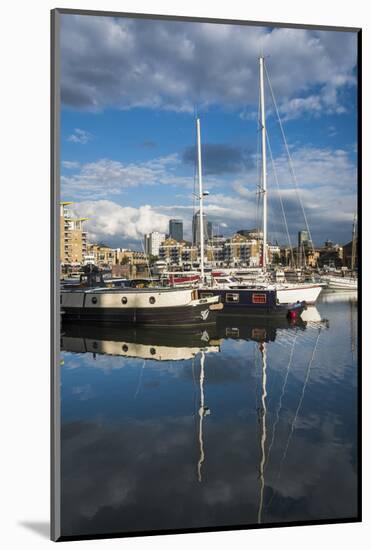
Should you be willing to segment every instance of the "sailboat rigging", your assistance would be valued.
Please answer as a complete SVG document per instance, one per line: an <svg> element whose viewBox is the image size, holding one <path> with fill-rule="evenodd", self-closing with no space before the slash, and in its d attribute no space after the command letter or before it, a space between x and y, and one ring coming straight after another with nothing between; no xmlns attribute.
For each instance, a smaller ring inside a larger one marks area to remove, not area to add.
<svg viewBox="0 0 371 550"><path fill-rule="evenodd" d="M277 304L288 306L295 303L304 303L308 304L315 303L322 289L322 284L315 283L303 284L280 283L271 281L269 272L268 241L267 222L268 218L267 187L267 142L271 154L270 144L267 137L265 107L264 76L266 72L264 57L259 57L259 77L260 91L259 95L260 109L261 149L262 153L261 166L261 181L259 187L259 193L262 197L263 209L263 233L261 254L264 277L262 281L242 281L238 279L232 280L222 270L221 277L214 271L209 276L209 285L214 289L227 292L232 286L238 297L234 301L234 305L243 303L247 296L242 290L258 290L262 292L272 291L276 293ZM200 221L199 225L200 239L200 255L201 285L205 285L204 248L204 225L203 221L204 209L203 200L205 193L203 193L200 120L198 117L196 121L197 131L197 154L198 176L198 196ZM225 303L224 308L231 309L231 304ZM286 228L288 223L284 217ZM224 295L221 300L224 301Z"/></svg>

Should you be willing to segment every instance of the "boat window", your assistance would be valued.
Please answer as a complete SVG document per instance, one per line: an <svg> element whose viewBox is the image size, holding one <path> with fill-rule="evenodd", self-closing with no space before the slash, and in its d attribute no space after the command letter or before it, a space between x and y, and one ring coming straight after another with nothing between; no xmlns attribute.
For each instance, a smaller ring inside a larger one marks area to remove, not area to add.
<svg viewBox="0 0 371 550"><path fill-rule="evenodd" d="M128 346L125 344L123 344L122 349L122 351L126 353L128 350Z"/></svg>
<svg viewBox="0 0 371 550"><path fill-rule="evenodd" d="M92 302L93 304L97 304L98 300L97 297L92 297Z"/></svg>
<svg viewBox="0 0 371 550"><path fill-rule="evenodd" d="M218 283L228 283L229 281L227 279L223 278L217 278L216 281Z"/></svg>
<svg viewBox="0 0 371 550"><path fill-rule="evenodd" d="M200 297L203 298L208 298L213 297L213 293L207 292L200 292Z"/></svg>
<svg viewBox="0 0 371 550"><path fill-rule="evenodd" d="M226 293L226 297L225 301L231 303L235 303L239 302L239 294L237 293Z"/></svg>
<svg viewBox="0 0 371 550"><path fill-rule="evenodd" d="M152 347L151 349L150 347L150 353L151 355L155 355L156 353L156 349Z"/></svg>
<svg viewBox="0 0 371 550"><path fill-rule="evenodd" d="M267 301L267 295L265 294L261 294L253 293L252 298L252 303L257 304L265 304Z"/></svg>
<svg viewBox="0 0 371 550"><path fill-rule="evenodd" d="M226 337L239 338L239 328L234 328L234 327L232 328L226 328L226 333L225 331Z"/></svg>
<svg viewBox="0 0 371 550"><path fill-rule="evenodd" d="M127 304L127 297L123 296L121 300L122 304Z"/></svg>
<svg viewBox="0 0 371 550"><path fill-rule="evenodd" d="M149 302L152 304L154 304L156 301L155 297L151 296L149 299Z"/></svg>

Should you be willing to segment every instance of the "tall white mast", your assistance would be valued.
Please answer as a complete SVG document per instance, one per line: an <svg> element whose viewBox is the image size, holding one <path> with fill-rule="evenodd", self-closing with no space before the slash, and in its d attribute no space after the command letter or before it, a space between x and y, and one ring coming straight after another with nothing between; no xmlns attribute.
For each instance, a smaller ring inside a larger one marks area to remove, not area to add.
<svg viewBox="0 0 371 550"><path fill-rule="evenodd" d="M200 252L201 258L200 262L201 266L201 281L204 282L204 229L203 206L203 198L202 175L202 169L201 146L200 121L198 117L196 120L197 132L197 140L198 162L198 171L199 193L199 212L200 234Z"/></svg>
<svg viewBox="0 0 371 550"><path fill-rule="evenodd" d="M264 82L264 57L259 57L260 79L260 88L261 122L261 134L262 156L262 179L261 192L263 196L263 252L262 261L263 267L265 270L266 266L267 230L267 183L266 160L266 134L265 111Z"/></svg>

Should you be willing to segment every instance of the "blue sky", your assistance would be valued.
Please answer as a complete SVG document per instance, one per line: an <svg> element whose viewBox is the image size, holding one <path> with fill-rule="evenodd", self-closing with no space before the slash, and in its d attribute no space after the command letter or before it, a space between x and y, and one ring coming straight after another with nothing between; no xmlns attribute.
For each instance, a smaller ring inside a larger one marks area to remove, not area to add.
<svg viewBox="0 0 371 550"><path fill-rule="evenodd" d="M193 208L195 121L195 108L200 116L203 150L204 187L210 191L204 207L218 232L230 235L238 229L255 227L257 221L256 202L259 156L257 152L258 56L263 51L292 157L301 196L315 243L320 245L327 237L341 244L350 240L353 215L356 207L356 92L356 34L352 33L161 21L144 21L122 18L63 15L61 35L61 175L61 193L63 200L73 200L75 213L89 216L87 224L90 239L118 246L139 247L142 234L152 230L167 231L169 217L182 217L189 238ZM304 224L267 85L266 90L268 134L292 242L296 242L296 233ZM271 242L287 243L273 167L268 157L269 232Z"/></svg>

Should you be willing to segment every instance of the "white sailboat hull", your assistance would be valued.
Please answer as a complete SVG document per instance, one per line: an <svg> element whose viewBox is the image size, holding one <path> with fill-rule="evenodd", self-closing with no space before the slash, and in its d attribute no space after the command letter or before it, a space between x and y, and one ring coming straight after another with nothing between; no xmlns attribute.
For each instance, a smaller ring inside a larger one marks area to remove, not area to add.
<svg viewBox="0 0 371 550"><path fill-rule="evenodd" d="M308 304L314 304L319 296L322 289L322 285L304 285L295 285L291 286L287 285L283 286L278 285L276 286L277 294L277 299L279 303L284 304L291 304L300 301L298 302L304 301Z"/></svg>
<svg viewBox="0 0 371 550"><path fill-rule="evenodd" d="M358 282L357 279L348 278L344 277L327 277L323 279L326 283L328 288L336 290L336 289L343 290L357 290L358 286Z"/></svg>

